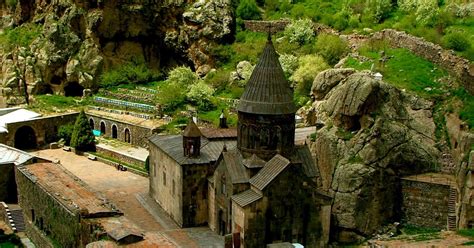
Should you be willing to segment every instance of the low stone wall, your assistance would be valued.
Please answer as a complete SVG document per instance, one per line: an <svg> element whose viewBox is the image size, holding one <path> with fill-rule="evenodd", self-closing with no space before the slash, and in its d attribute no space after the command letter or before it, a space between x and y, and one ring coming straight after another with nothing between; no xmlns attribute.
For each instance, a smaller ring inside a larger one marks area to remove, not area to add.
<svg viewBox="0 0 474 248"><path fill-rule="evenodd" d="M386 39L392 47L405 48L419 56L432 62L442 67L462 81L466 90L474 95L474 65L467 60L456 55L453 51L444 49L439 45L426 41L425 39L410 35L404 32L397 31L392 29L386 29L373 34L373 39Z"/></svg>
<svg viewBox="0 0 474 248"><path fill-rule="evenodd" d="M405 223L417 226L443 229L447 229L448 207L450 185L423 182L406 179L402 179L402 208L403 218Z"/></svg>
<svg viewBox="0 0 474 248"><path fill-rule="evenodd" d="M145 161L132 157L129 156L125 154L118 153L118 152L106 149L107 148L97 146L96 149L97 153L102 154L108 157L110 157L129 164L132 165L136 166L140 168L145 169Z"/></svg>
<svg viewBox="0 0 474 248"><path fill-rule="evenodd" d="M27 237L31 239L32 243L33 241L36 247L47 248L54 248L54 247L50 239L49 239L38 229L30 222L25 222L25 230Z"/></svg>

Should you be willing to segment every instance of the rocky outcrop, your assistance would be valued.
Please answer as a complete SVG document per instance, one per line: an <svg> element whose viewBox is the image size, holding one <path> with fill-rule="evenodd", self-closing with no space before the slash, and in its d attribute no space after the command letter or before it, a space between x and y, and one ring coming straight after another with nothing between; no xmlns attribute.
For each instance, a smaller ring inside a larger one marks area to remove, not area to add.
<svg viewBox="0 0 474 248"><path fill-rule="evenodd" d="M313 117L322 127L317 130L315 142L311 144L312 151L316 156L316 162L320 172L323 188L333 194L334 198L332 209L335 239L344 242L358 241L374 233L380 226L389 221L400 220L400 177L417 173L436 170L439 151L435 147L435 126L431 115L433 103L408 94L374 78L369 72L357 72L347 69L330 69L319 74L314 82L312 94L318 99L313 105Z"/></svg>
<svg viewBox="0 0 474 248"><path fill-rule="evenodd" d="M202 0L192 1L173 0L169 1L134 0L125 2L116 0L99 1L95 0L54 1L36 0L18 0L16 6L0 5L0 10L3 14L0 24L2 29L8 26L14 27L30 23L40 26L41 34L26 48L13 47L0 53L0 60L2 67L2 79L1 83L3 101L10 105L20 102L24 99L22 77L26 80L29 94L48 93L75 94L85 88L96 88L101 73L124 63L145 63L149 68L158 69L183 63L191 65L202 77L211 70L214 64L211 51L216 44L231 40L233 33L233 11L230 1L213 0L207 1Z"/></svg>

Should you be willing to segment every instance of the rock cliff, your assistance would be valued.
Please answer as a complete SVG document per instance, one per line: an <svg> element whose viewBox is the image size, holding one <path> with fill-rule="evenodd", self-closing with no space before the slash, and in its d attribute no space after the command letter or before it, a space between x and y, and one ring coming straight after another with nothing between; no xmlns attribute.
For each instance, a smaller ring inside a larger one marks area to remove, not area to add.
<svg viewBox="0 0 474 248"><path fill-rule="evenodd" d="M172 0L164 1L140 0L17 0L15 5L8 5L4 0L0 4L0 12L2 12L1 31L30 23L40 28L40 35L27 47L14 46L1 52L0 59L2 74L0 85L3 105L12 105L24 102L23 91L26 86L28 94L48 93L79 94L82 88L95 88L101 73L123 63L140 61L145 63L150 68L158 69L175 64L187 63L196 69L201 75L205 75L215 63L210 55L214 45L230 40L233 35L233 11L230 1L221 0L197 1Z"/></svg>
<svg viewBox="0 0 474 248"><path fill-rule="evenodd" d="M388 84L373 78L370 72L357 72L351 69L330 69L320 73L313 82L312 94L315 100L309 118L321 127L317 130L315 140L311 145L311 150L316 156L317 165L321 173L321 183L325 189L334 195L332 210L333 238L342 242L351 242L360 240L370 235L387 222L400 220L400 177L427 171L437 170L438 150L435 141L435 125L432 118L432 103L401 91Z"/></svg>

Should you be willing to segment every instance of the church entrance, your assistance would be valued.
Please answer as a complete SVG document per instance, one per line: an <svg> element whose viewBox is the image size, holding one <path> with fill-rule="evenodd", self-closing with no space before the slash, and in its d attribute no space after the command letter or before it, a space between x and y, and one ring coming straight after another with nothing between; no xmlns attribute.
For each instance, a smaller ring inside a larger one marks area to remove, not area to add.
<svg viewBox="0 0 474 248"><path fill-rule="evenodd" d="M36 136L35 132L32 127L28 126L22 126L16 131L15 136L15 143L14 147L19 149L22 150L28 150L37 148L37 143Z"/></svg>

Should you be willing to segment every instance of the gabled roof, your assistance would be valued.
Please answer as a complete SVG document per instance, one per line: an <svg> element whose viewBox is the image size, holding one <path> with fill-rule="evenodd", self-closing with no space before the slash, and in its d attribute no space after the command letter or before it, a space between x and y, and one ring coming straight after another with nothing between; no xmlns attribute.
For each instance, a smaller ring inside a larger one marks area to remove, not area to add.
<svg viewBox="0 0 474 248"><path fill-rule="evenodd" d="M180 135L161 135L155 134L149 138L150 143L160 149L174 160L180 165L203 164L210 163L216 161L219 157L222 151L225 143L228 149L233 149L236 145L236 141L228 140L224 141L220 140L214 141L210 141L202 137L201 138L201 149L199 157L190 157L184 156L183 147L183 137Z"/></svg>
<svg viewBox="0 0 474 248"><path fill-rule="evenodd" d="M231 199L237 204L242 207L244 207L262 198L263 196L259 193L253 190L254 189L250 189L243 192L232 196Z"/></svg>
<svg viewBox="0 0 474 248"><path fill-rule="evenodd" d="M11 164L20 165L26 162L34 157L34 156L28 153L6 145L2 144L0 144L0 165L3 164Z"/></svg>
<svg viewBox="0 0 474 248"><path fill-rule="evenodd" d="M237 137L237 129L235 128L201 128L200 130L203 136L210 140L213 139L236 139Z"/></svg>
<svg viewBox="0 0 474 248"><path fill-rule="evenodd" d="M256 154L252 154L252 156L248 158L243 160L243 164L248 168L260 168L264 167L265 163L266 163L263 159L259 158Z"/></svg>
<svg viewBox="0 0 474 248"><path fill-rule="evenodd" d="M223 161L230 176L233 184L242 183L248 183L249 179L249 175L247 173L245 168L242 163L242 159L243 159L240 153L237 149L235 149L230 151L222 153L223 157Z"/></svg>
<svg viewBox="0 0 474 248"><path fill-rule="evenodd" d="M17 122L30 120L41 116L42 115L35 112L20 108L21 109L15 109L12 111L7 111L6 109L2 109L1 113L5 113L2 115L0 115L0 133L4 132L8 132L9 131L5 128L8 123L12 123Z"/></svg>
<svg viewBox="0 0 474 248"><path fill-rule="evenodd" d="M202 135L199 129L192 119L191 118L187 125L183 133L183 136L186 137L201 137Z"/></svg>
<svg viewBox="0 0 474 248"><path fill-rule="evenodd" d="M296 111L296 107L293 101L293 92L288 81L286 79L278 59L278 55L275 50L272 42L269 40L266 44L259 61L254 70L246 86L237 109L242 112L257 114L270 114L274 115L279 114L294 114Z"/></svg>
<svg viewBox="0 0 474 248"><path fill-rule="evenodd" d="M268 161L262 169L253 177L249 181L251 185L260 190L262 190L270 183L289 165L290 165L290 161L277 153L272 159Z"/></svg>
<svg viewBox="0 0 474 248"><path fill-rule="evenodd" d="M298 160L302 163L303 170L306 176L310 178L318 177L319 176L319 172L317 167L315 164L314 160L308 147L308 146L304 145L303 146L299 146L295 147L295 152L294 154Z"/></svg>

